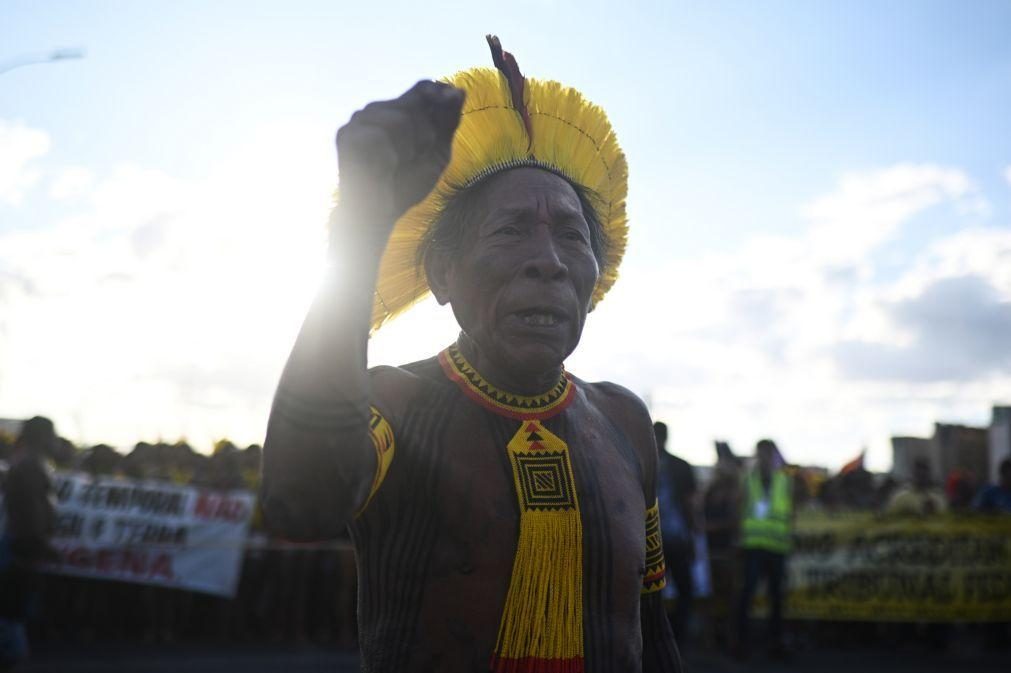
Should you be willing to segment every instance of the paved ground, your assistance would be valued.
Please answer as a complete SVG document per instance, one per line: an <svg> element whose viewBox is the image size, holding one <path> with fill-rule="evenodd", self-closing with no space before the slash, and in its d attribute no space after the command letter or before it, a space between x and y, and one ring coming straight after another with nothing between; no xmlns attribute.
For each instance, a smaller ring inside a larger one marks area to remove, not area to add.
<svg viewBox="0 0 1011 673"><path fill-rule="evenodd" d="M979 653L954 655L936 653L868 650L863 651L822 650L796 654L788 662L773 662L760 658L744 663L716 654L693 655L686 658L686 669L688 673L906 673L1008 673L1011 669L1011 656Z"/></svg>
<svg viewBox="0 0 1011 673"><path fill-rule="evenodd" d="M358 655L342 651L310 647L294 648L275 646L238 646L162 645L144 647L133 645L77 647L38 653L23 669L24 673L321 673L358 673Z"/></svg>
<svg viewBox="0 0 1011 673"><path fill-rule="evenodd" d="M230 646L188 645L143 647L136 645L94 645L38 653L34 660L22 669L26 673L348 673L358 672L357 658L353 653L311 647L295 648L276 646ZM978 651L962 651L955 653L924 652L909 648L894 649L809 651L798 653L789 663L771 662L758 658L748 663L740 663L714 653L690 653L685 662L688 673L901 673L1008 673L1011 669L1011 655Z"/></svg>

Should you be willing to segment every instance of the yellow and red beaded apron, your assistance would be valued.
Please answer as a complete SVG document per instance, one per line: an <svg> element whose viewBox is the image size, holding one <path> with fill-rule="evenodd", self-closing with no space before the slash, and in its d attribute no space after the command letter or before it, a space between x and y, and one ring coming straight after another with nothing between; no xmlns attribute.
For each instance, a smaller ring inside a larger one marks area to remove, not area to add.
<svg viewBox="0 0 1011 673"><path fill-rule="evenodd" d="M583 552L582 529L577 493L567 444L543 425L542 421L563 411L573 400L576 388L564 370L556 386L543 395L530 397L517 395L496 389L481 377L454 345L439 354L439 360L446 374L471 399L492 412L518 421L517 431L507 445L520 513L518 542L511 577L491 666L496 673L583 673Z"/></svg>

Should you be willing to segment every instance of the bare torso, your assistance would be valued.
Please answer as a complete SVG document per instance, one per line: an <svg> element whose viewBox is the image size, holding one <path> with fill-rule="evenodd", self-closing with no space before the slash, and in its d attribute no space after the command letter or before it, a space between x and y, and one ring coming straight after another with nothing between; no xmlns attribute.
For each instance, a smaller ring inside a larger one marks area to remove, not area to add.
<svg viewBox="0 0 1011 673"><path fill-rule="evenodd" d="M401 368L372 370L374 402L395 431L395 454L387 475L372 500L351 526L359 561L360 638L366 670L431 671L486 670L494 647L511 573L518 531L519 512L506 445L522 421L503 417L471 401L445 376L435 358ZM652 445L640 446L643 433L650 433L648 418L639 418L626 392L614 385L576 382L576 397L565 411L544 421L545 427L569 444L583 527L584 635L586 670L639 671L641 658L640 597L644 567L646 491L653 477Z"/></svg>

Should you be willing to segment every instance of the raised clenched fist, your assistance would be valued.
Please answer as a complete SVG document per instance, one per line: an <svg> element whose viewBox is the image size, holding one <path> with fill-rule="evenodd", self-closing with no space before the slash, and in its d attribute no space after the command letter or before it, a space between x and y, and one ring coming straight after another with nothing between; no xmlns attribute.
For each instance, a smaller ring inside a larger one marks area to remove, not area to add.
<svg viewBox="0 0 1011 673"><path fill-rule="evenodd" d="M340 208L346 211L346 226L366 228L358 232L382 247L396 219L430 193L450 160L452 139L459 122L465 94L462 90L443 83L421 81L397 99L372 103L356 113L337 133L338 162L340 175Z"/></svg>

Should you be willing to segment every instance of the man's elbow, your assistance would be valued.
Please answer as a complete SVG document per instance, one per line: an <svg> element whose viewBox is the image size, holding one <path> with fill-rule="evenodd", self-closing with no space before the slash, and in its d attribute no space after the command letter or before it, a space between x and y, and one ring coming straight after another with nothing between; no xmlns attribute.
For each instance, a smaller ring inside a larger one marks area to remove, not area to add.
<svg viewBox="0 0 1011 673"><path fill-rule="evenodd" d="M285 495L277 491L265 487L261 493L261 504L264 525L270 534L294 542L311 542L332 539L340 536L345 528L348 517L328 507L323 503L309 503L302 501L294 494Z"/></svg>
<svg viewBox="0 0 1011 673"><path fill-rule="evenodd" d="M374 471L374 452L350 450L349 444L338 445L329 439L282 435L269 431L263 449L261 500L265 524L271 533L296 541L328 539L340 536L367 495Z"/></svg>

